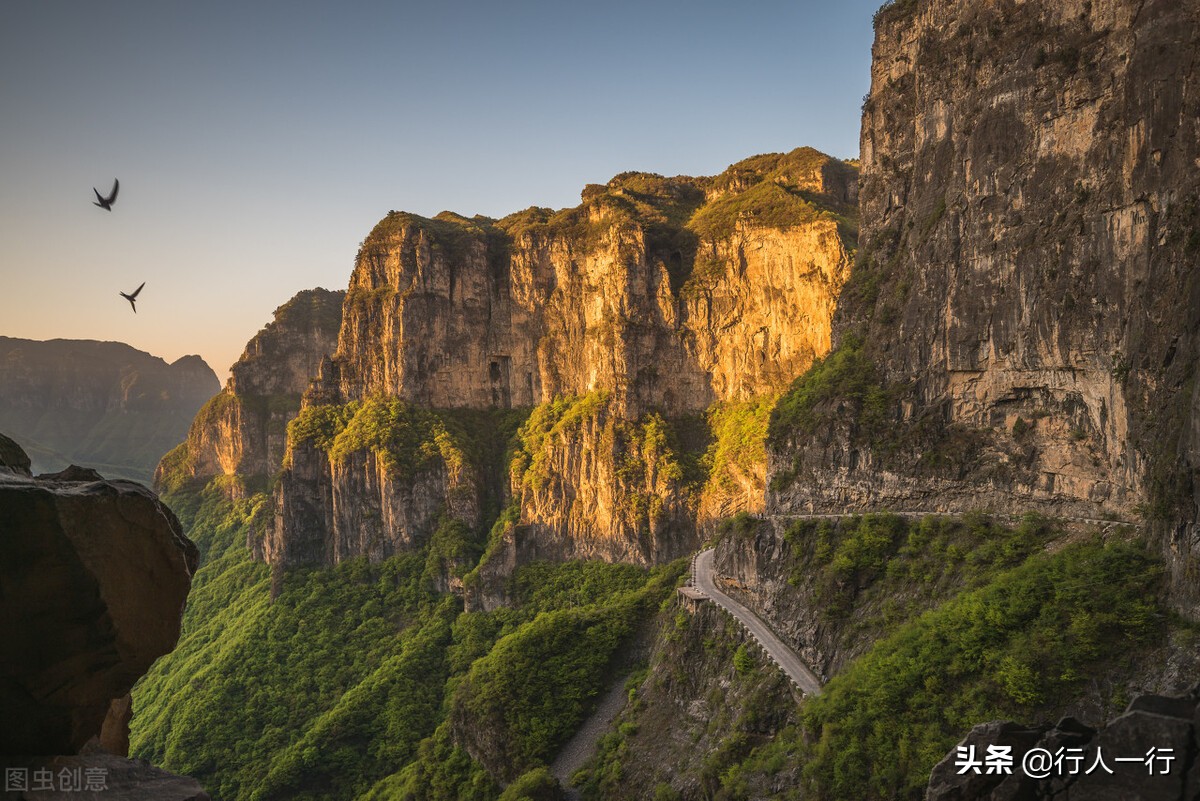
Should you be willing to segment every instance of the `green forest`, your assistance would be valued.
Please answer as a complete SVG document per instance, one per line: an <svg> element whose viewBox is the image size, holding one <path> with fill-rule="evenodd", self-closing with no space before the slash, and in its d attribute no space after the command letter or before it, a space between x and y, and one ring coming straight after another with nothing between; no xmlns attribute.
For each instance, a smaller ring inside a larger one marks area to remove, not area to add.
<svg viewBox="0 0 1200 801"><path fill-rule="evenodd" d="M373 565L359 558L333 568L289 571L279 596L271 602L269 567L253 561L244 545L247 531L264 524L268 500L263 494L232 502L218 479L203 490L182 490L166 498L202 551L204 564L195 577L180 642L136 687L131 753L197 779L218 799L496 798L506 783L545 767L621 668L622 649L669 595L686 567L682 562L653 570L601 563L530 564L512 577L513 606L490 611L465 612L461 598L436 593L432 574L441 564L428 558L430 547ZM450 741L454 726L471 729L490 772Z"/></svg>

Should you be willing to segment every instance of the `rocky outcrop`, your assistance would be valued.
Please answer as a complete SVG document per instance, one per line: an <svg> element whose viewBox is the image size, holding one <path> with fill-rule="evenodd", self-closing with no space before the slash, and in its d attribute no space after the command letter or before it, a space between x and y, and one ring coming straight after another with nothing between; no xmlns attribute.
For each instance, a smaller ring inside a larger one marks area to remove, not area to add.
<svg viewBox="0 0 1200 801"><path fill-rule="evenodd" d="M522 471L523 459L514 464L511 493L521 512L514 538L527 543L528 559L595 559L651 564L669 561L689 551L696 531L691 489L667 438L666 422L656 417L634 425L618 419L604 402L572 425L557 425L534 446L529 468Z"/></svg>
<svg viewBox="0 0 1200 801"><path fill-rule="evenodd" d="M444 516L462 522L473 530L481 524L479 474L450 443L437 450L430 448L412 469L399 469L385 450L358 449L336 458L312 441L296 441L290 448L286 477L275 494L276 522L265 534L255 552L259 559L283 567L301 564L332 564L361 555L377 561L427 543ZM420 442L417 447L437 445L433 438Z"/></svg>
<svg viewBox="0 0 1200 801"><path fill-rule="evenodd" d="M860 655L868 643L846 641L855 639L839 627L827 626L822 618L823 605L811 581L792 582L793 576L810 566L785 535L786 521L743 518L737 527L719 540L714 557L714 569L722 582L722 589L755 611L806 663L823 676L835 674L854 657Z"/></svg>
<svg viewBox="0 0 1200 801"><path fill-rule="evenodd" d="M6 716L0 731L0 754L17 755L73 754L103 730L103 744L120 744L127 734L129 690L155 659L173 649L178 638L183 607L198 560L197 548L183 535L176 517L146 488L128 481L105 481L91 471L75 468L37 479L0 469L0 642L0 705Z"/></svg>
<svg viewBox="0 0 1200 801"><path fill-rule="evenodd" d="M826 404L826 419L801 431L780 427L773 436L771 508L782 511L974 504L1007 511L1039 508L1052 513L1154 517L1179 577L1195 561L1200 407L1194 379L1200 351L1200 272L1196 268L1200 190L1196 180L1196 119L1187 100L1197 91L1197 73L1189 56L1200 42L1198 4L1123 0L999 3L906 0L882 9L877 21L871 89L863 110L860 256L835 314L834 340L862 344L878 391L843 394Z"/></svg>
<svg viewBox="0 0 1200 801"><path fill-rule="evenodd" d="M0 799L7 801L74 801L81 798L101 798L116 801L209 801L210 797L195 779L169 773L155 767L144 760L123 758L100 752L93 752L81 755L60 756L49 759L16 759L0 757L0 769L9 779L8 788L24 786L22 790L0 791Z"/></svg>
<svg viewBox="0 0 1200 801"><path fill-rule="evenodd" d="M215 374L199 356L185 356L172 363L121 343L84 340L38 341L0 337L0 428L10 432L31 456L34 472L60 470L71 464L92 465L112 475L148 483L159 459L185 437L189 423L206 400L220 388Z"/></svg>
<svg viewBox="0 0 1200 801"><path fill-rule="evenodd" d="M31 460L15 441L0 433L0 473L6 472L31 477Z"/></svg>
<svg viewBox="0 0 1200 801"><path fill-rule="evenodd" d="M555 213L537 207L497 221L445 213L432 220L392 211L368 236L360 250L345 302L338 350L308 394L305 406L349 404L387 396L424 408L508 409L534 407L602 392L607 400L603 419L565 429L541 443L539 459L559 472L547 488L514 486L512 497L521 505L517 535L548 557L588 556L648 562L677 555L696 542L696 498L650 465L636 477L614 458L640 459L619 430L644 428L654 414L673 422L717 403L777 392L829 348L829 322L848 271L855 238L856 169L807 148L743 161L716 178L668 178L642 173L623 173L604 186L588 186L579 207ZM295 452L294 467L285 471L277 498L276 541L315 536L305 528L332 519L288 506L325 496L331 506L336 485L374 480L350 475L370 466L370 458L341 464L342 455L309 474L320 458ZM320 538L332 542L339 536L326 527Z"/></svg>
<svg viewBox="0 0 1200 801"><path fill-rule="evenodd" d="M1145 695L1135 698L1123 714L1098 731L1067 717L1052 726L1025 727L1012 722L992 722L975 726L962 742L934 768L926 795L927 801L1030 801L1054 798L1069 798L1073 801L1105 801L1118 798L1130 801L1189 801L1200 795L1200 765L1195 758L1200 750L1198 690L1184 697ZM1012 760L1010 772L962 769L963 754L982 760L990 747L1008 747ZM1023 767L1027 753L1040 748L1053 760L1056 754L1066 754L1057 768L1048 763L1044 770Z"/></svg>
<svg viewBox="0 0 1200 801"><path fill-rule="evenodd" d="M265 487L281 469L286 446L286 425L299 412L301 395L318 372L320 362L335 350L341 318L341 306L345 293L320 288L302 291L275 310L273 320L249 341L240 359L231 367L231 375L224 389L209 400L193 420L185 442L161 461L155 475L156 485L167 490L188 481L204 481L217 476L236 476L240 480L229 487L234 494Z"/></svg>

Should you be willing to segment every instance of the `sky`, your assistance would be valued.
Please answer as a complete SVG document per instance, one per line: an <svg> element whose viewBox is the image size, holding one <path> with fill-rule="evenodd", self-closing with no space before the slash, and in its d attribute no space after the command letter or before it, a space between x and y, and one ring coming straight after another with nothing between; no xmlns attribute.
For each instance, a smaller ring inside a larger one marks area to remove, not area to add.
<svg viewBox="0 0 1200 801"><path fill-rule="evenodd" d="M869 87L871 17L881 0L762 2L568 2L241 2L4 0L0 5L0 335L37 339L68 338L122 341L169 360L199 353L224 381L248 339L271 319L271 312L302 288L345 288L360 241L391 208L431 216L443 210L497 217L532 206L576 206L585 183L602 183L623 170L708 176L745 157L807 145L842 158L857 157L861 99ZM122 187L112 213L93 206L93 186L106 195L116 177ZM135 315L119 294L145 281Z"/></svg>

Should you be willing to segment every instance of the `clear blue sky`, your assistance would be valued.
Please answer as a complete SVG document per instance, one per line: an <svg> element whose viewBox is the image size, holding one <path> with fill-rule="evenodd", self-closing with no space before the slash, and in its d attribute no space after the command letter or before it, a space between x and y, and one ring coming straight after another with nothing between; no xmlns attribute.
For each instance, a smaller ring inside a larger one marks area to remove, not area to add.
<svg viewBox="0 0 1200 801"><path fill-rule="evenodd" d="M764 2L427 2L61 2L57 0L5 0L0 12L0 334L39 339L59 337L119 340L169 359L200 353L221 377L277 305L307 287L345 288L359 241L390 208L432 215L444 209L497 217L530 206L576 206L581 188L626 170L705 176L749 155L809 145L839 157L857 157L861 98L868 89L872 15L880 0ZM106 192L118 176L122 191L112 214L92 206L92 186ZM116 293L146 282L136 317Z"/></svg>

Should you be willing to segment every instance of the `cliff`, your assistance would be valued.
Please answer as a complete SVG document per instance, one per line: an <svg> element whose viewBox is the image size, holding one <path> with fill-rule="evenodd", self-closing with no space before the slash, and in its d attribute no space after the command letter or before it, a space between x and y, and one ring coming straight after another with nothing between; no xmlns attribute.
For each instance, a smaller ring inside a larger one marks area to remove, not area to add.
<svg viewBox="0 0 1200 801"><path fill-rule="evenodd" d="M1199 24L1196 4L1122 0L969 4L922 0L893 3L878 14L870 93L863 106L860 252L834 318L835 354L783 397L772 424L770 509L779 512L880 508L962 510L973 508L1148 520L1180 579L1195 565L1200 407L1195 375L1200 317L1197 222L1196 121L1188 106L1198 82L1192 60ZM1181 599L1195 611L1194 589L1180 580Z"/></svg>
<svg viewBox="0 0 1200 801"><path fill-rule="evenodd" d="M299 412L301 396L317 373L321 360L335 350L344 293L319 288L302 291L274 311L273 319L248 342L223 390L209 398L192 422L185 441L163 459L155 473L155 484L168 489L183 482L207 480L217 476L236 476L240 480L231 486L231 491L242 492L247 487L264 488L280 471L286 446L286 425Z"/></svg>
<svg viewBox="0 0 1200 801"><path fill-rule="evenodd" d="M652 563L689 551L707 515L761 492L766 469L724 457L706 472L723 480L708 483L694 469L714 437L702 415L776 393L830 347L830 319L852 258L856 229L857 174L852 166L806 148L744 160L713 179L622 173L607 184L586 187L579 207L556 212L535 207L499 220L443 213L433 220L393 211L363 241L346 296L337 350L305 397L304 410L339 418L350 429L371 426L353 419L378 399L392 398L414 409L487 410L499 420L507 409L535 410L521 433L523 464L473 459L468 441L461 480L447 481L438 472L401 491L420 514L376 515L376 507L399 493L369 456L352 456L351 438L292 436L276 502L276 521L263 552L287 563L331 561L363 553L382 557L388 548L340 546L360 539L363 518L388 520L372 542L411 543L425 537L453 493L490 492L500 505L515 506L515 525L496 547L550 558L589 557ZM456 519L478 528L481 500ZM321 542L320 547L289 548L288 541ZM525 473L534 464L549 481Z"/></svg>
<svg viewBox="0 0 1200 801"><path fill-rule="evenodd" d="M60 470L72 463L93 466L110 474L149 483L158 459L182 440L195 413L220 387L215 374L198 356L185 356L168 365L164 360L121 343L84 340L37 341L0 337L0 428L10 432L31 455L34 472Z"/></svg>

